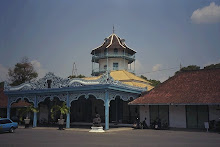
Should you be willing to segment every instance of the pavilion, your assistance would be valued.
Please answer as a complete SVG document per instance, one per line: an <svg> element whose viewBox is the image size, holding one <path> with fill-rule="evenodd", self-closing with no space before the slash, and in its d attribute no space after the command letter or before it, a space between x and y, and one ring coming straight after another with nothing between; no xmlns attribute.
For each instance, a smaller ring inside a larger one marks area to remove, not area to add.
<svg viewBox="0 0 220 147"><path fill-rule="evenodd" d="M66 78L64 79L56 76L52 73L48 73L42 78L36 81L27 82L17 86L12 87L6 82L4 86L4 93L8 96L7 117L10 118L11 105L21 100L26 100L29 102L33 103L34 107L40 109L40 113L34 113L33 118L33 127L36 127L38 122L42 119L48 119L50 106L63 100L72 112L66 116L66 128L70 127L71 122L91 122L92 118L96 113L100 114L105 123L105 130L109 129L109 122L133 123L138 115L138 106L129 106L128 102L132 101L140 96L142 92L152 89L151 83L135 75L134 76L135 69L132 70L131 64L134 64L136 51L132 50L125 44L125 40L120 38L113 32L109 37L104 39L104 43L100 46L92 50L92 73L93 77L82 78L80 79L76 78L72 79Z"/></svg>

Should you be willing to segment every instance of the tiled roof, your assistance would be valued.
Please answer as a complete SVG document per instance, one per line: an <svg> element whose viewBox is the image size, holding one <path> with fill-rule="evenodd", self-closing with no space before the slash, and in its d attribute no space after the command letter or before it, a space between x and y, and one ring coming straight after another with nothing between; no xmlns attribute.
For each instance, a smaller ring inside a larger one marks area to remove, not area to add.
<svg viewBox="0 0 220 147"><path fill-rule="evenodd" d="M132 80L130 79L140 81L148 83L150 83L150 82L143 79L125 70L119 70L117 71L111 71L110 75L115 79L113 80L121 80L119 81L126 80Z"/></svg>
<svg viewBox="0 0 220 147"><path fill-rule="evenodd" d="M88 77L83 78L81 79L88 80L96 80L100 78L102 76L100 75L101 76Z"/></svg>
<svg viewBox="0 0 220 147"><path fill-rule="evenodd" d="M137 99L136 99L129 104L138 105L163 104L169 104L178 105L191 104L189 105L198 104L220 104L220 69L212 69L210 70L201 70L195 71L181 72L177 74L161 84L157 87L148 92L147 92Z"/></svg>
<svg viewBox="0 0 220 147"><path fill-rule="evenodd" d="M5 89L1 88L0 89L0 108L7 108L8 101L8 97L5 95L3 90ZM13 103L11 107L24 107L32 105L31 104L24 101L18 101L17 103Z"/></svg>
<svg viewBox="0 0 220 147"><path fill-rule="evenodd" d="M154 88L154 87L150 85L145 83L135 82L122 82L125 84L129 85L143 88L147 87L147 91L148 91Z"/></svg>
<svg viewBox="0 0 220 147"><path fill-rule="evenodd" d="M112 76L114 80L117 80L123 82L125 84L127 84L133 86L140 87L144 88L147 87L148 91L152 89L154 87L152 86L151 86L149 81L146 81L146 80L139 77L125 70L120 70L118 71L111 71L110 75Z"/></svg>
<svg viewBox="0 0 220 147"><path fill-rule="evenodd" d="M137 52L136 51L128 47L127 46L123 41L122 43L122 39L115 34L114 33L112 34L108 37L107 37L105 42L103 44L96 48L92 50L91 54L94 54L94 51L97 50L103 50L107 48L110 48L111 46L115 48L116 47L123 48L127 50L131 53L133 54Z"/></svg>
<svg viewBox="0 0 220 147"><path fill-rule="evenodd" d="M148 91L152 89L153 87L154 89L154 87L150 85L150 82L135 75L125 70L120 70L116 71L112 71L110 72L110 76L115 80L120 81L125 84L129 85L143 88L147 87L147 89ZM82 79L89 80L96 80L100 78L102 76L100 75L101 76L91 77L84 78Z"/></svg>

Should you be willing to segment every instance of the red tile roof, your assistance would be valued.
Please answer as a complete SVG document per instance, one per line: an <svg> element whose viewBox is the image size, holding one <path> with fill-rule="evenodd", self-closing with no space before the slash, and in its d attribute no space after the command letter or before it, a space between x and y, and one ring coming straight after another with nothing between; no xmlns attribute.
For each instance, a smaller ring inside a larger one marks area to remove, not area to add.
<svg viewBox="0 0 220 147"><path fill-rule="evenodd" d="M145 93L140 97L129 103L130 104L137 105L164 104L185 105L190 104L188 105L199 104L220 104L220 69L211 69L209 70L201 70L195 71L181 72L172 77L157 87L146 93Z"/></svg>
<svg viewBox="0 0 220 147"><path fill-rule="evenodd" d="M5 95L3 90L5 89L1 88L0 89L0 108L7 108L8 101L8 97ZM27 102L23 101L18 101L17 103L13 103L11 107L24 107L32 105L31 104Z"/></svg>

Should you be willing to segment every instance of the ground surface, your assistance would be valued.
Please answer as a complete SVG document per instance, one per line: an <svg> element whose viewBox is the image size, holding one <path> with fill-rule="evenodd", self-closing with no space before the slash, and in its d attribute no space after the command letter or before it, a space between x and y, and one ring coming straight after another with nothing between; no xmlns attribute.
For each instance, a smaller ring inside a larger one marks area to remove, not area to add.
<svg viewBox="0 0 220 147"><path fill-rule="evenodd" d="M6 133L0 134L0 147L9 146L31 146L29 147L36 146L62 146L60 147L69 146L76 146L74 147L83 146L129 146L135 147L138 146L183 146L187 147L196 146L205 146L209 147L220 146L220 134L216 133L197 132L185 131L161 130L133 130L130 128L114 128L104 133L89 133L87 129L68 129L60 131L55 128L38 128L30 129L32 128L26 129L20 128L16 130L15 129L15 133Z"/></svg>

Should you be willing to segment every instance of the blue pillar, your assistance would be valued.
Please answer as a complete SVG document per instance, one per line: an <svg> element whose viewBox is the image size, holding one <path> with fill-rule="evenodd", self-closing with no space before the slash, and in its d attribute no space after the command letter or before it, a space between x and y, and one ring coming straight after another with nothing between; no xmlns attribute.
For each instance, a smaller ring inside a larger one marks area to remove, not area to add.
<svg viewBox="0 0 220 147"><path fill-rule="evenodd" d="M33 127L37 127L37 112L34 112L33 125ZM34 107L35 108L37 108L37 98L35 94Z"/></svg>
<svg viewBox="0 0 220 147"><path fill-rule="evenodd" d="M70 113L67 114L66 123L66 128L70 128ZM70 109L69 95L69 93L67 93L67 97L66 104L69 109Z"/></svg>
<svg viewBox="0 0 220 147"><path fill-rule="evenodd" d="M109 128L109 93L107 90L105 93L105 130L108 130Z"/></svg>
<svg viewBox="0 0 220 147"><path fill-rule="evenodd" d="M10 118L10 113L11 105L9 99L8 97L8 99L7 112L7 118Z"/></svg>

